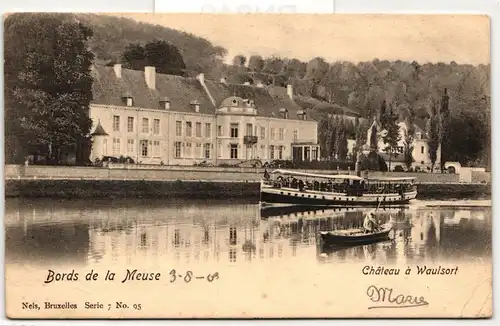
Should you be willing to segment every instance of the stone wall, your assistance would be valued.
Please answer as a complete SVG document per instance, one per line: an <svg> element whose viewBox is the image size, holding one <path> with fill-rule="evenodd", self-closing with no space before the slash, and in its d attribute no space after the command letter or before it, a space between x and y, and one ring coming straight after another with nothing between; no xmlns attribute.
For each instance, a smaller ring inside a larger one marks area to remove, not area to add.
<svg viewBox="0 0 500 326"><path fill-rule="evenodd" d="M33 179L37 178L42 179L88 179L93 180L97 179L112 180L189 180L212 181L258 181L263 177L264 169L252 168L196 167L198 166L170 166L148 165L120 164L111 164L107 167L46 166L36 165L23 166L13 165L5 165L5 177L10 179L25 178ZM459 182L459 175L455 174L442 174L391 172L370 172L365 175L371 177L417 177L417 182L434 183L454 183ZM296 171L324 174L349 174L351 171L323 170L298 170Z"/></svg>
<svg viewBox="0 0 500 326"><path fill-rule="evenodd" d="M160 181L126 180L64 180L58 179L46 180L13 179L5 181L5 197L17 197L34 198L39 197L62 198L164 198L186 197L193 198L253 198L258 200L260 184L255 182L210 182L188 181Z"/></svg>

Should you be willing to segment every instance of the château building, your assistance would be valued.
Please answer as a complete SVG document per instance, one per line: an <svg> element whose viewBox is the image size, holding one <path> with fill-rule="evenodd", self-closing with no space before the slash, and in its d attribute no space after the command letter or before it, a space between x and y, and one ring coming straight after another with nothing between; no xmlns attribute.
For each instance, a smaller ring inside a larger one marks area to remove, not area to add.
<svg viewBox="0 0 500 326"><path fill-rule="evenodd" d="M413 159L412 168L418 168L422 170L425 170L431 166L431 161L429 151L429 136L426 130L425 121L421 120L417 120L414 125L415 134L414 134L412 146L413 146L412 155ZM399 134L400 138L398 142L398 146L392 155L391 160L391 170L398 166L405 167L404 153L405 137L407 133L408 127L405 121L398 122L399 128ZM377 142L378 154L382 156L388 163L389 159L389 155L382 150L387 146L384 142L381 127L375 119L367 132L367 138L366 145L370 146L372 132L377 132ZM437 158L435 164L435 168L439 168L441 160L441 144L437 150Z"/></svg>
<svg viewBox="0 0 500 326"><path fill-rule="evenodd" d="M228 163L232 164L257 158L263 162L276 159L315 160L319 158L319 146L317 140L317 122L308 117L307 112L295 103L292 86L288 85L287 89L271 90L262 85L229 84L225 80L215 81L205 79L202 73L195 78L176 76L156 73L155 68L148 66L142 71L124 69L119 63L111 67L93 66L93 99L90 106L90 117L93 121L92 136L93 146L90 159L94 161L105 156L128 157L145 164L190 165L204 161L214 164Z"/></svg>

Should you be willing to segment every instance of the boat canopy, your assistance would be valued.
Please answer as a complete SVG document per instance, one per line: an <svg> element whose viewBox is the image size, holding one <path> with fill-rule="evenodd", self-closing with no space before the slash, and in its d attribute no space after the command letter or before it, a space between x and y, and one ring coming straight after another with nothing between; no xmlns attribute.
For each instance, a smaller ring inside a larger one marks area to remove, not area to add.
<svg viewBox="0 0 500 326"><path fill-rule="evenodd" d="M298 176L315 178L334 179L342 179L357 180L361 181L366 179L353 175L329 175L319 174L309 173L297 171L294 171L278 169L273 171L272 170L272 174L280 174L294 176Z"/></svg>
<svg viewBox="0 0 500 326"><path fill-rule="evenodd" d="M372 177L367 180L368 181L375 181L388 182L407 181L412 181L416 180L416 177Z"/></svg>

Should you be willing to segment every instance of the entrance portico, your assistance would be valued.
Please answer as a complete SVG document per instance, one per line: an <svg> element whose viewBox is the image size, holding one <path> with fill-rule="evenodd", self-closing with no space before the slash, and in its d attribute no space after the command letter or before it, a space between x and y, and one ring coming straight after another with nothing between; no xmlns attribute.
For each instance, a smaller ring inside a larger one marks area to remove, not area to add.
<svg viewBox="0 0 500 326"><path fill-rule="evenodd" d="M292 143L292 157L293 161L314 161L319 159L320 155L320 150L319 145L312 142L305 143Z"/></svg>

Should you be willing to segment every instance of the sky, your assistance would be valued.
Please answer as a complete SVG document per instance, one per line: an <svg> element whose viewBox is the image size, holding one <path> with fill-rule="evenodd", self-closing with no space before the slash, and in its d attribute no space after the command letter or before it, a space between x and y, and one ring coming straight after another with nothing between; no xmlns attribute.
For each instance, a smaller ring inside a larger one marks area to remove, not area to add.
<svg viewBox="0 0 500 326"><path fill-rule="evenodd" d="M253 54L259 54L265 57L273 55L307 61L318 56L330 61L365 61L377 58L381 60L400 60L424 62L449 62L454 61L460 64L490 64L490 26L489 17L482 15L394 15L288 14L275 15L267 14L145 14L135 13L133 14L112 14L188 32L206 39L229 50L225 61L230 62L235 55L242 54L248 57Z"/></svg>

